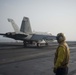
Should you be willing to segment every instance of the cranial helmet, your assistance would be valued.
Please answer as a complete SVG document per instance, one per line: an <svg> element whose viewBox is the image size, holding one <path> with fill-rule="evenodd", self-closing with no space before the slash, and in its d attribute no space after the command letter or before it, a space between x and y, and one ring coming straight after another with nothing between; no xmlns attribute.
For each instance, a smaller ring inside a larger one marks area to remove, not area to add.
<svg viewBox="0 0 76 75"><path fill-rule="evenodd" d="M60 42L65 41L65 37L63 33L58 33L56 39Z"/></svg>

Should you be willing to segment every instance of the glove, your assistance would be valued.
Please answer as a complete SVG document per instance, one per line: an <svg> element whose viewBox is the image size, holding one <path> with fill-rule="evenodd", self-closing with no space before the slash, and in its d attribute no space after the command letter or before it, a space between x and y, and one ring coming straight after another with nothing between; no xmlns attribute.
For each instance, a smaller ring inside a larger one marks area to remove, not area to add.
<svg viewBox="0 0 76 75"><path fill-rule="evenodd" d="M54 66L53 72L56 73L57 70Z"/></svg>

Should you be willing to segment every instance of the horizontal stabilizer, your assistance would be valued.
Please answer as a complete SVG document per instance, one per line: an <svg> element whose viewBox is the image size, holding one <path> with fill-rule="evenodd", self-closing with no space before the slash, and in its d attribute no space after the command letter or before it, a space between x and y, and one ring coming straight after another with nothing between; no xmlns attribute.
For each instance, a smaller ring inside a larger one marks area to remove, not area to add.
<svg viewBox="0 0 76 75"><path fill-rule="evenodd" d="M0 33L0 35L4 35L6 34Z"/></svg>

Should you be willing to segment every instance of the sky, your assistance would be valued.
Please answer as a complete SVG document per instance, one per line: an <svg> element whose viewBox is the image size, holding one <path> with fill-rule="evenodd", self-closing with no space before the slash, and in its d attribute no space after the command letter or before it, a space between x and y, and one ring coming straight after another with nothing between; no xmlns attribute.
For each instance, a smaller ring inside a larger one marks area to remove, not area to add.
<svg viewBox="0 0 76 75"><path fill-rule="evenodd" d="M0 0L0 33L3 33L10 32L14 31L13 27L11 25L7 20L7 18L11 18L14 19L15 23L19 26L19 28L21 27L21 23L24 16L27 17L29 17L32 30L32 31L43 32L51 32L51 34L56 35L61 32L65 34L66 38L66 40L72 41L76 41L76 0Z"/></svg>

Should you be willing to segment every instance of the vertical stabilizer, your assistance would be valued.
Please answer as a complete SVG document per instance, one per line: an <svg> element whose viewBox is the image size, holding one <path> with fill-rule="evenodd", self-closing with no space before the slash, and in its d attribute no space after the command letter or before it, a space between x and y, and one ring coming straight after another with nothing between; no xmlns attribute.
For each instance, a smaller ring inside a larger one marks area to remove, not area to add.
<svg viewBox="0 0 76 75"><path fill-rule="evenodd" d="M20 31L25 33L30 34L32 33L32 28L31 30L30 22L28 17L24 17L22 21L21 27Z"/></svg>
<svg viewBox="0 0 76 75"><path fill-rule="evenodd" d="M14 21L14 20L9 18L8 21L9 23L10 21L12 25L15 31L15 32L19 32L20 31L18 26L17 25Z"/></svg>

